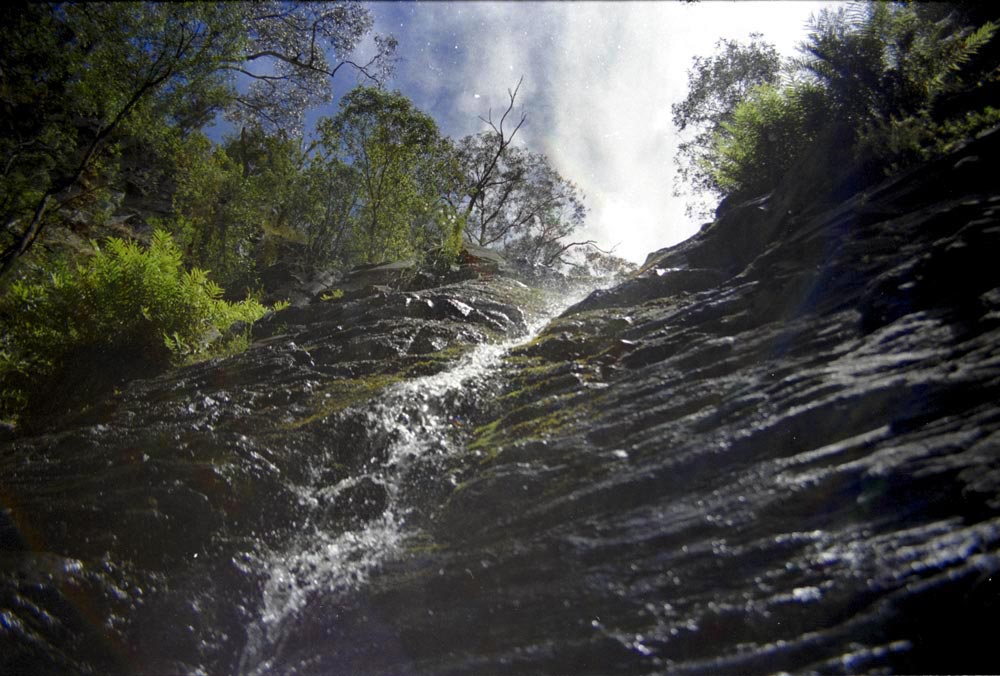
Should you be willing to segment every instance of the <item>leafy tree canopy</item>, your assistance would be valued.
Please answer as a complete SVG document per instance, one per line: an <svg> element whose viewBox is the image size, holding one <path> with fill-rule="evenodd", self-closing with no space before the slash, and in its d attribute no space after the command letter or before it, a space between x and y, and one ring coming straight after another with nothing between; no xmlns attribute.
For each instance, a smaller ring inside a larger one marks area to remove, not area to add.
<svg viewBox="0 0 1000 676"><path fill-rule="evenodd" d="M687 130L689 138L680 143L675 161L678 171L677 193L682 183L686 183L697 191L719 194L722 188L706 164L714 137L722 131L722 125L731 121L736 108L756 86L777 83L781 72L781 59L774 46L765 42L761 34L752 34L748 43L725 39L718 41L713 56L695 57L688 72L688 94L684 100L672 106L671 112L674 124L682 132ZM693 206L692 211L698 211L700 206Z"/></svg>
<svg viewBox="0 0 1000 676"><path fill-rule="evenodd" d="M331 99L330 80L345 64L379 83L390 72L395 39L379 37L377 54L364 65L348 60L348 54L372 26L368 11L354 2L325 3L150 3L6 4L0 16L0 40L4 46L0 66L0 154L1 166L3 235L7 238L0 256L0 274L4 274L33 243L57 210L87 193L113 161L117 144L129 136L157 133L163 126L190 130L200 126L223 108L236 119L272 130L285 129L297 134L305 106ZM239 90L237 76L250 79L246 92Z"/></svg>
<svg viewBox="0 0 1000 676"><path fill-rule="evenodd" d="M950 144L1000 122L997 94L1000 77L1000 57L995 41L997 24L990 13L971 4L873 2L853 4L816 14L801 50L802 56L783 65L766 56L774 51L753 43L745 48L723 42L716 57L697 59L689 74L689 98L673 109L675 123L680 129L698 124L699 133L681 145L678 160L680 178L698 191L718 196L745 196L773 188L787 171L811 158L824 160L827 173L853 171L857 188L883 174L947 148Z"/></svg>
<svg viewBox="0 0 1000 676"><path fill-rule="evenodd" d="M457 180L450 143L441 136L433 119L419 110L403 94L362 86L353 90L342 98L339 112L334 118L321 120L318 124L321 146L351 166L358 175L359 188L352 242L355 257L359 262L374 263L413 255L433 234L429 226L442 203L443 195L451 190L453 182Z"/></svg>

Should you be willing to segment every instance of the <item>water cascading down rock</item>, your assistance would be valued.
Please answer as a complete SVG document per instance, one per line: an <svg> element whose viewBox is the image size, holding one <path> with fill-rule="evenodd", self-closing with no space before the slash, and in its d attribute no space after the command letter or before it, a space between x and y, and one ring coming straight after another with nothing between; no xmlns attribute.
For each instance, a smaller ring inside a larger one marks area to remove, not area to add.
<svg viewBox="0 0 1000 676"><path fill-rule="evenodd" d="M542 313L540 297L504 275L413 292L385 290L349 301L317 302L275 314L259 327L249 352L144 381L45 434L6 441L0 449L4 511L0 527L0 671L7 673L534 673L995 672L1000 666L992 646L1000 597L1000 311L998 137L997 133L838 204L804 202L783 192L730 209L691 241L652 254L640 275L575 303L534 337L525 326Z"/></svg>

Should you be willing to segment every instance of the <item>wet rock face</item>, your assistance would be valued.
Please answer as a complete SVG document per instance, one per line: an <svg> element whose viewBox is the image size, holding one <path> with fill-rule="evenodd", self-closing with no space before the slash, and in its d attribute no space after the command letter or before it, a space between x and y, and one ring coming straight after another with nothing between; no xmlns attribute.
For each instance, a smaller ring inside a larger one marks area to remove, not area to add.
<svg viewBox="0 0 1000 676"><path fill-rule="evenodd" d="M470 629L427 649L432 633L416 630L406 645L429 671L675 673L997 671L992 637L1000 596L1000 269L989 260L1000 247L1000 189L977 172L997 170L997 135L830 210L798 215L748 204L746 218L770 232L752 256L724 247L740 207L690 242L652 256L645 272L619 287L591 295L556 319L535 342L512 353L508 388L471 445L482 453L442 513L437 534L446 555L408 564L425 578L402 593L388 585L373 594L384 618L416 605ZM397 626L417 619L411 610Z"/></svg>
<svg viewBox="0 0 1000 676"><path fill-rule="evenodd" d="M539 297L504 276L408 292L365 285L357 298L287 309L258 324L249 352L145 381L40 435L0 444L0 673L526 673L997 672L993 639L1000 600L1000 321L998 141L995 135L841 204L794 208L781 192L727 209L717 222L683 245L653 253L639 276L574 304L535 338L506 353L494 349L472 369L471 347L523 332Z"/></svg>
<svg viewBox="0 0 1000 676"><path fill-rule="evenodd" d="M997 170L998 140L989 136L961 153L910 173L844 204L797 214L781 208L781 196L731 209L725 218L688 243L655 254L637 278L579 302L507 359L505 390L482 406L480 423L468 445L459 484L433 522L434 549L393 559L366 588L316 605L337 618L325 647L293 638L284 646L281 664L313 663L310 674L345 664L358 673L748 673L815 670L827 673L997 671L993 637L1000 598L1000 269L989 260L1000 246L1000 190L988 179ZM318 625L301 617L292 631L310 637ZM739 231L740 249L725 247L730 227Z"/></svg>
<svg viewBox="0 0 1000 676"><path fill-rule="evenodd" d="M487 282L467 281L418 292L384 291L349 301L330 301L276 313L255 326L253 347L236 357L202 363L128 386L122 393L52 422L52 432L6 441L0 449L0 673L189 673L203 667L212 673L234 673L248 626L257 619L266 575L254 562L299 534L341 532L378 518L385 508L386 488L370 477L386 459L387 434L375 434L363 408L395 383L438 372L474 346L519 335L542 296L507 278Z"/></svg>

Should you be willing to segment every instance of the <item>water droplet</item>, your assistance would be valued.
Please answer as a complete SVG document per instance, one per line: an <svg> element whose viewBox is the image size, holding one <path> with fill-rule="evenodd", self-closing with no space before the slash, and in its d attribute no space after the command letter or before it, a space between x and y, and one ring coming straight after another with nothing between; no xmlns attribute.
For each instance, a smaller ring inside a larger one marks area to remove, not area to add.
<svg viewBox="0 0 1000 676"><path fill-rule="evenodd" d="M822 593L819 588L812 586L808 587L801 587L793 589L792 594L794 600L802 603L821 600Z"/></svg>

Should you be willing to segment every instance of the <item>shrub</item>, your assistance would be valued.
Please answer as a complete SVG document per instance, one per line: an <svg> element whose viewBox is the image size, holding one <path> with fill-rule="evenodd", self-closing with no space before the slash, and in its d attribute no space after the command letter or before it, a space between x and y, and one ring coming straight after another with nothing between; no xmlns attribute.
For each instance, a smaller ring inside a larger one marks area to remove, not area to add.
<svg viewBox="0 0 1000 676"><path fill-rule="evenodd" d="M996 123L996 110L982 104L992 100L988 91L999 75L995 47L989 48L997 33L998 24L988 21L977 26L967 25L961 9L946 3L871 3L821 12L813 21L812 31L802 48L806 58L798 63L826 92L833 118L854 128L853 151L855 158L865 160L887 174L940 153ZM966 106L945 113L935 110L952 96L965 100Z"/></svg>
<svg viewBox="0 0 1000 676"><path fill-rule="evenodd" d="M812 19L808 37L800 47L802 57L787 63L783 78L791 85L778 88L779 74L763 47L738 48L734 43L710 61L698 60L690 79L691 92L683 105L674 109L675 122L682 130L686 124L702 125L700 134L681 146L680 154L689 165L680 175L695 187L730 197L743 198L773 190L790 168L806 166L806 158L832 175L828 185L851 184L855 190L921 160L932 157L997 124L1000 116L993 106L1000 69L996 39L1000 26L972 5L948 3L875 3L854 3L832 10L823 10Z"/></svg>
<svg viewBox="0 0 1000 676"><path fill-rule="evenodd" d="M264 314L265 308L252 298L233 304L222 300L222 290L200 269L184 270L180 249L166 232L156 231L147 250L136 243L112 238L85 263L69 269L53 272L42 282L14 282L0 304L5 329L0 352L0 402L7 416L30 404L34 394L42 391L66 369L86 369L91 355L104 355L103 363L123 367L130 360L143 362L149 368L162 368L184 356L206 349L205 336L213 329L220 331L237 321L253 322Z"/></svg>
<svg viewBox="0 0 1000 676"><path fill-rule="evenodd" d="M714 151L705 165L725 195L749 196L771 190L808 149L825 122L823 111L823 94L817 87L806 84L780 89L771 85L762 85L753 89L747 99L735 107L731 121L721 124L725 132L717 134L714 141Z"/></svg>

